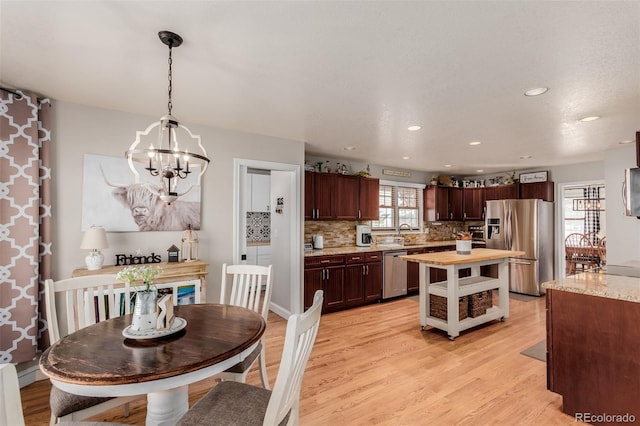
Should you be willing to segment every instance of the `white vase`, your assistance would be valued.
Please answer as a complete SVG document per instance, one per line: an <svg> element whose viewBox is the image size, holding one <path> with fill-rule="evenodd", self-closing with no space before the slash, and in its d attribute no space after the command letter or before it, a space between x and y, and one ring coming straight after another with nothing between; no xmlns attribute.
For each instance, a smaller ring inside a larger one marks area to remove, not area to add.
<svg viewBox="0 0 640 426"><path fill-rule="evenodd" d="M459 254L471 254L472 241L470 240L456 240L456 252Z"/></svg>
<svg viewBox="0 0 640 426"><path fill-rule="evenodd" d="M136 297L132 322L131 329L135 331L144 331L156 329L157 313L157 292L155 288L149 290L139 291L136 293Z"/></svg>

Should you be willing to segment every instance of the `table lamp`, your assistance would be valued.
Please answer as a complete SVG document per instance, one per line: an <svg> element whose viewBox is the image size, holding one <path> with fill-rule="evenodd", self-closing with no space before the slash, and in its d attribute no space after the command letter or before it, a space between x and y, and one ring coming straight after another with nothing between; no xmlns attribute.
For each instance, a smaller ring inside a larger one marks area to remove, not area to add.
<svg viewBox="0 0 640 426"><path fill-rule="evenodd" d="M105 229L101 227L91 227L85 231L80 247L81 249L90 250L90 252L85 259L86 265L88 270L100 270L104 261L104 257L100 251L102 249L108 248L108 244Z"/></svg>

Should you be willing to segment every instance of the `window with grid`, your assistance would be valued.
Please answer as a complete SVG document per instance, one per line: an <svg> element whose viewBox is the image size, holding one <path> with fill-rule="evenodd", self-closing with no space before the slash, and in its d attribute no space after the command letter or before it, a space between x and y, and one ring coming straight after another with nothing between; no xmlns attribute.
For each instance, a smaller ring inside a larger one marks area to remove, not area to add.
<svg viewBox="0 0 640 426"><path fill-rule="evenodd" d="M419 185L406 184L388 182L379 184L379 219L376 221L372 221L372 229L379 231L396 231L403 224L403 229L420 230L422 225L420 218L422 217L422 190Z"/></svg>

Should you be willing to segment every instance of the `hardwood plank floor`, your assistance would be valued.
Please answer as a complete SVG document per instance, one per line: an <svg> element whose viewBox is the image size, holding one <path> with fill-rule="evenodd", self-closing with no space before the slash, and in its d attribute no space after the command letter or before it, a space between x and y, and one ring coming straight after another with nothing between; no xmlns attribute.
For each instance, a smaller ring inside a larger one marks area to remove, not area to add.
<svg viewBox="0 0 640 426"><path fill-rule="evenodd" d="M431 329L421 332L418 316L418 302L406 298L322 316L320 330L305 375L300 407L300 424L305 425L532 425L575 425L575 419L561 412L561 397L546 390L546 364L519 353L545 338L545 297L529 302L510 299L511 317L503 322L495 322L464 332L454 341L450 341L444 332ZM21 394L27 425L46 425L49 420L48 396L50 385L46 379L23 388ZM286 324L286 320L271 314L267 328L267 363L272 386L277 374ZM142 398L131 405L131 415L124 419L122 409L114 409L92 419L144 425L146 400ZM214 380L205 380L190 387L190 403L194 402L216 384ZM259 376L255 368L248 376L249 383L260 385Z"/></svg>

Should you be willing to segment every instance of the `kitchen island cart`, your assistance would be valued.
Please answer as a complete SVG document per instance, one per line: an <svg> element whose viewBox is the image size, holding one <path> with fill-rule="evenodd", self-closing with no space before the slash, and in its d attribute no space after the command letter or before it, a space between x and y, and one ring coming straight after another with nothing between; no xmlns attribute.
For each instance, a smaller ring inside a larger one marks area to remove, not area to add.
<svg viewBox="0 0 640 426"><path fill-rule="evenodd" d="M420 323L424 331L427 325L446 331L452 341L462 331L493 320L509 318L509 277L508 258L525 254L519 251L477 248L471 250L471 254L459 254L455 251L450 251L409 255L402 257L407 261L420 263L419 277L420 283L419 295L420 309ZM460 306L459 301L461 297L475 295L482 292L490 291L498 289L498 304L487 308L485 313L477 316L460 319ZM431 315L430 304L430 295L436 295L447 299L447 312L446 319L439 318ZM430 283L430 268L445 269L447 274L447 281ZM498 271L497 278L481 276L481 267L496 264ZM459 270L471 269L471 276L460 278Z"/></svg>

